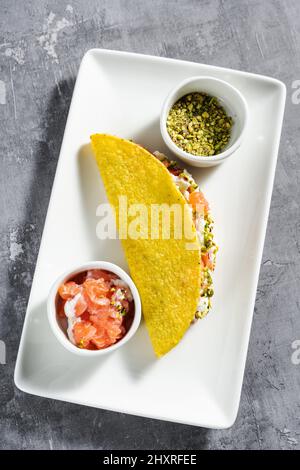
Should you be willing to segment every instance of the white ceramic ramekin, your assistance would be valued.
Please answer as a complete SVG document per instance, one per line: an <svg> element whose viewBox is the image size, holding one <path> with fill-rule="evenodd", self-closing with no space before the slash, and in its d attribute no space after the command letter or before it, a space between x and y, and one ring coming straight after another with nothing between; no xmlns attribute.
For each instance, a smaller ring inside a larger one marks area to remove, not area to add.
<svg viewBox="0 0 300 470"><path fill-rule="evenodd" d="M190 165L198 167L208 167L216 165L222 162L233 154L240 146L244 137L248 116L248 107L245 99L237 89L228 83L222 80L206 76L197 76L186 79L182 82L171 91L164 102L161 112L160 121L160 129L164 141L171 151L177 155L181 159ZM222 152L213 156L196 156L184 151L173 142L167 130L166 123L170 109L176 101L185 95L194 92L203 92L208 94L217 98L226 111L233 119L234 124L232 128L231 137L229 142Z"/></svg>
<svg viewBox="0 0 300 470"><path fill-rule="evenodd" d="M49 322L52 330L59 342L69 351L77 355L89 357L102 356L119 348L130 340L138 329L141 319L141 303L138 291L134 283L128 274L123 269L112 263L104 261L95 261L85 263L70 269L57 278L50 290L47 303L47 310ZM115 274L128 285L132 294L134 303L134 316L133 321L129 329L123 338L116 343L104 349L94 350L81 349L72 344L60 326L57 320L56 301L58 293L58 289L60 285L81 272L92 269L101 269L109 271Z"/></svg>

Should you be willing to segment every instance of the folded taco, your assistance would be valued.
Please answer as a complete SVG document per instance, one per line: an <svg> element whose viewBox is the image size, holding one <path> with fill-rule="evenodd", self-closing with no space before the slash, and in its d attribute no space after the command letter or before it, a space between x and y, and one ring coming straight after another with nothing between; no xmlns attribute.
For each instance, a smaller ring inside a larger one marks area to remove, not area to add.
<svg viewBox="0 0 300 470"><path fill-rule="evenodd" d="M144 318L156 356L162 356L178 344L194 319L201 318L207 314L211 306L211 297L213 293L211 273L214 268L217 248L213 240L212 228L213 224L206 199L189 173L178 166L176 162L170 161L160 152L151 153L143 147L127 140L104 134L96 134L91 137L92 145L100 172L110 204L114 207L118 229L122 232L121 241L132 277L140 293ZM156 219L158 227L153 236L153 208L163 208L170 207L176 210L168 213L169 232L167 238L163 227L166 222L165 214ZM144 221L144 227L133 237L131 228L132 215L138 208L143 214L139 219L139 226ZM177 208L183 219L180 235L175 229ZM121 203L125 198L128 211L127 215ZM120 226L126 216L125 234L124 225Z"/></svg>

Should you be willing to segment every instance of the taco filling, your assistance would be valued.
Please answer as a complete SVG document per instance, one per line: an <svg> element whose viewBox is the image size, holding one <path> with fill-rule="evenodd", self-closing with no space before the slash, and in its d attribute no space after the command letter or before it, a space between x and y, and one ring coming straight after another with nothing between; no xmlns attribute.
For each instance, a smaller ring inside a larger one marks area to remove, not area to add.
<svg viewBox="0 0 300 470"><path fill-rule="evenodd" d="M216 255L218 248L214 241L213 228L213 221L210 214L209 204L190 173L179 167L176 161L170 161L162 152L156 151L152 153L165 165L172 177L175 184L191 208L193 220L201 247L202 280L200 290L199 300L195 316L196 319L204 318L209 312L211 308L211 298L214 294L212 277L212 273L215 269Z"/></svg>

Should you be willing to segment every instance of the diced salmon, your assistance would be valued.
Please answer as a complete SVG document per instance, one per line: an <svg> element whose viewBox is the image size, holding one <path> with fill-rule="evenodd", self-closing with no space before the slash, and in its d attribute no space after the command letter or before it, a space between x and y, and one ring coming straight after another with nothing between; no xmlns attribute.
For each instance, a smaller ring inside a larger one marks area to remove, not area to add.
<svg viewBox="0 0 300 470"><path fill-rule="evenodd" d="M83 294L81 294L78 298L76 303L75 306L75 312L76 316L81 316L87 309L88 304L87 303Z"/></svg>
<svg viewBox="0 0 300 470"><path fill-rule="evenodd" d="M111 345L112 343L108 341L107 337L103 335L97 335L93 337L91 341L95 346L98 349L103 349Z"/></svg>
<svg viewBox="0 0 300 470"><path fill-rule="evenodd" d="M97 318L100 319L107 318L111 316L115 317L116 315L116 310L112 307L110 305L108 306L104 306L100 308L96 309L92 312L92 310L90 313L91 317L95 317L95 322Z"/></svg>
<svg viewBox="0 0 300 470"><path fill-rule="evenodd" d="M73 333L75 341L78 346L82 348L86 348L91 339L94 337L97 332L97 330L90 322L84 321L82 321L75 324L73 328Z"/></svg>
<svg viewBox="0 0 300 470"><path fill-rule="evenodd" d="M62 299L67 300L74 297L76 295L82 290L82 287L72 281L71 281L61 285L58 290L58 292Z"/></svg>
<svg viewBox="0 0 300 470"><path fill-rule="evenodd" d="M209 255L209 253L202 253L201 257L203 265L208 268L212 270L214 269L214 264Z"/></svg>
<svg viewBox="0 0 300 470"><path fill-rule="evenodd" d="M85 293L85 297L90 314L95 314L102 313L104 314L110 306L110 299L106 297L102 297L97 304L91 301L90 297Z"/></svg>
<svg viewBox="0 0 300 470"><path fill-rule="evenodd" d="M100 349L104 347L107 347L116 342L123 335L125 330L122 325L123 317L101 317L92 315L90 319L97 330L97 334L93 338L92 340L96 347Z"/></svg>
<svg viewBox="0 0 300 470"><path fill-rule="evenodd" d="M124 313L129 314L132 301L132 296L128 286L113 273L103 270L91 270L80 273L70 281L61 285L58 291L59 295L57 299L57 312L59 317L64 318L69 328L74 320L75 316L80 317L80 321L74 323L72 327L75 343L78 347L92 350L105 348L117 342L126 332L128 319L121 315L119 310L124 309Z"/></svg>
<svg viewBox="0 0 300 470"><path fill-rule="evenodd" d="M108 302L105 299L105 298L110 289L110 287L108 283L102 279L86 279L83 285L86 294L92 302L93 304L100 305L104 305Z"/></svg>
<svg viewBox="0 0 300 470"><path fill-rule="evenodd" d="M208 213L209 209L209 205L202 192L200 191L193 191L189 196L189 202L194 210L201 213L206 214Z"/></svg>

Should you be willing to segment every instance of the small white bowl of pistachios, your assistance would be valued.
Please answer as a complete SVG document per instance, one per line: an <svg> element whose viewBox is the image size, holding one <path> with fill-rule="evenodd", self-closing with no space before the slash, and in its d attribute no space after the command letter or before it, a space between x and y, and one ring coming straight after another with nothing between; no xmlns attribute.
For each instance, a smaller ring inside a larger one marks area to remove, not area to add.
<svg viewBox="0 0 300 470"><path fill-rule="evenodd" d="M160 118L160 129L164 141L171 151L188 164L198 167L207 167L219 164L232 155L240 146L244 137L248 116L248 109L246 101L242 94L233 86L222 80L206 76L199 76L186 79L171 91L164 102Z"/></svg>

